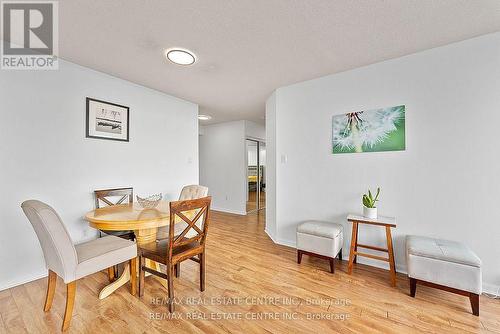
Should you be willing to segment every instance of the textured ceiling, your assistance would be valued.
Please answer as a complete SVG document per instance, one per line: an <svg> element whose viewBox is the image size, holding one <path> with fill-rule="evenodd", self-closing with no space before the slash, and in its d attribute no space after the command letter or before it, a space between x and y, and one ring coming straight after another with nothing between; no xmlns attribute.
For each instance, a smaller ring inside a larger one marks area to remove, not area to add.
<svg viewBox="0 0 500 334"><path fill-rule="evenodd" d="M63 0L59 2L60 58L107 73L200 104L200 113L213 115L212 123L230 120L245 119L263 122L265 99L278 87L405 55L500 30L500 1L496 0L215 0L187 0L177 1L155 0ZM163 50L174 46L187 48L195 52L199 60L193 67L178 66L165 61Z"/></svg>

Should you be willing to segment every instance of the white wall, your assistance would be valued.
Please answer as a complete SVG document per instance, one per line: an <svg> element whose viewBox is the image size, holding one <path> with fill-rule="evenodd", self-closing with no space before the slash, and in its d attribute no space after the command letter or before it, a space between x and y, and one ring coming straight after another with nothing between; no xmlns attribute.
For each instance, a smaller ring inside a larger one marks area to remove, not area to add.
<svg viewBox="0 0 500 334"><path fill-rule="evenodd" d="M246 138L265 140L265 126L251 121L241 120L242 121L227 122L203 126L200 135L200 183L208 187L212 198L212 206L215 210L245 215L246 213L247 187L247 164L248 156L246 146Z"/></svg>
<svg viewBox="0 0 500 334"><path fill-rule="evenodd" d="M265 232L277 243L276 212L277 205L276 205L277 165L277 152L276 148L277 140L276 132L277 128L276 119L276 94L274 91L266 102L266 223Z"/></svg>
<svg viewBox="0 0 500 334"><path fill-rule="evenodd" d="M266 135L265 126L261 124L250 121L245 120L245 132L246 138L251 139L255 139L261 141L265 141Z"/></svg>
<svg viewBox="0 0 500 334"><path fill-rule="evenodd" d="M463 241L475 251L483 261L484 289L491 291L500 284L500 223L496 213L498 206L500 183L500 156L498 152L498 125L500 121L500 32L443 47L278 89L267 102L268 190L267 232L278 242L294 246L296 224L307 219L319 219L342 222L345 227L345 256L347 258L351 227L345 219L348 212L361 212L361 195L369 188L382 187L378 213L397 217L397 227L394 231L397 268L405 271L404 244L405 235L414 234ZM331 134L332 115L353 111L392 106L406 104L406 151L332 155ZM384 245L385 234L378 228L361 227L360 242ZM281 156L286 156L287 163L281 161Z"/></svg>
<svg viewBox="0 0 500 334"><path fill-rule="evenodd" d="M216 210L246 215L246 159L245 132L245 121L236 121L234 122L226 122L213 125L203 126L203 134L199 136L200 158L200 183L210 188L209 192L212 197L212 207Z"/></svg>
<svg viewBox="0 0 500 334"><path fill-rule="evenodd" d="M46 275L42 252L35 234L20 207L21 202L27 199L39 199L51 205L60 213L75 243L95 237L96 233L82 218L86 212L93 209L93 190L99 188L133 186L136 194L143 195L162 192L167 199L177 198L183 185L198 183L198 105L73 64L60 60L60 69L56 71L0 71L0 188L0 220L2 227L0 240L0 290ZM130 106L130 142L122 142L85 138L85 97L91 97Z"/></svg>

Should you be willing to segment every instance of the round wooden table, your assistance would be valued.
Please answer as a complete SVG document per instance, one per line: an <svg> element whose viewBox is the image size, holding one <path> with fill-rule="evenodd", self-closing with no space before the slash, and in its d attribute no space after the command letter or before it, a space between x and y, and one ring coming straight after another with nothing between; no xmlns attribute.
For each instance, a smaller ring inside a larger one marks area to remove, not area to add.
<svg viewBox="0 0 500 334"><path fill-rule="evenodd" d="M169 205L169 201L161 201L156 207L151 209L145 209L138 203L123 204L110 206L97 209L89 212L85 215L85 219L88 221L90 226L100 230L109 231L116 231L133 230L135 235L138 246L140 246L156 240L157 231L158 227L169 225L170 218ZM130 271L127 263L121 276L101 290L99 296L100 300L106 297L130 280ZM159 263L152 262L147 265L159 271ZM161 279L162 284L166 285L165 280Z"/></svg>

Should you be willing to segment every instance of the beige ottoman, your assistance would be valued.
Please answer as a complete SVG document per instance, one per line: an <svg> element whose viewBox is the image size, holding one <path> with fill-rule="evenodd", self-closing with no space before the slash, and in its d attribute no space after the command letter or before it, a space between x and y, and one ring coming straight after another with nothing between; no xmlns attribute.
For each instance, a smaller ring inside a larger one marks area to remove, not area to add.
<svg viewBox="0 0 500 334"><path fill-rule="evenodd" d="M340 260L342 259L343 237L343 226L340 224L328 222L316 221L307 221L297 226L297 261L300 265L303 254L321 258L328 259L330 263L330 269L331 273L334 273L334 259L338 255Z"/></svg>
<svg viewBox="0 0 500 334"><path fill-rule="evenodd" d="M406 236L406 251L408 271L408 275L410 279L410 296L415 297L417 283L448 291L469 297L472 309L474 315L479 316L479 297L482 292L482 284L481 261L473 251L465 245L459 242L416 236Z"/></svg>

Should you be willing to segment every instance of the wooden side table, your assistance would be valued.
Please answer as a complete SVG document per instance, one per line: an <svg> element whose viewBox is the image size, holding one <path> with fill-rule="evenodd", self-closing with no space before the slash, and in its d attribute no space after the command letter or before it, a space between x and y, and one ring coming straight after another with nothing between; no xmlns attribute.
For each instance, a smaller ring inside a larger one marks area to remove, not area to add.
<svg viewBox="0 0 500 334"><path fill-rule="evenodd" d="M374 219L352 214L348 214L347 220L353 223L348 270L348 274L352 273L353 264L356 263L357 256L361 256L383 261L388 262L390 267L391 282L392 286L396 286L396 276L394 254L391 232L391 228L396 228L395 222L395 218L391 217L379 217ZM386 231L387 249L358 243L358 224L365 224L385 227ZM357 247L388 253L388 258L380 256L359 252Z"/></svg>

